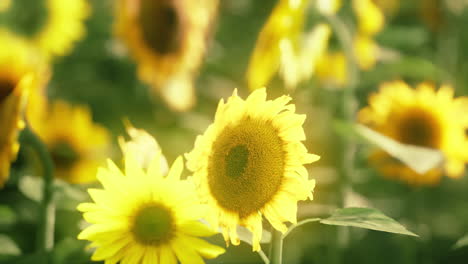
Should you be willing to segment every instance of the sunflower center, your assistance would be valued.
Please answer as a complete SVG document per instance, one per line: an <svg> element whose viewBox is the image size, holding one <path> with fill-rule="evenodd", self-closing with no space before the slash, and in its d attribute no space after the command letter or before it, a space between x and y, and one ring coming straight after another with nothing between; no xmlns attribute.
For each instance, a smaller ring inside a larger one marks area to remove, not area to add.
<svg viewBox="0 0 468 264"><path fill-rule="evenodd" d="M213 144L213 151L208 164L208 182L210 191L217 201L219 205L229 211L237 213L242 219L261 209L277 193L283 177L285 164L285 152L283 148L283 140L279 137L278 132L270 121L257 120L247 117L237 123L227 126L219 135Z"/></svg>
<svg viewBox="0 0 468 264"><path fill-rule="evenodd" d="M228 177L235 178L242 176L247 166L248 159L248 155L249 153L247 147L244 145L240 145L232 148L229 152L226 158L226 172L225 172Z"/></svg>
<svg viewBox="0 0 468 264"><path fill-rule="evenodd" d="M156 245L168 240L172 237L173 233L173 221L171 213L168 209L158 204L154 204L145 207L139 211L137 213L134 219L132 230L131 230L136 240L144 244L149 245Z"/></svg>
<svg viewBox="0 0 468 264"><path fill-rule="evenodd" d="M0 15L1 24L6 24L10 28L23 35L29 36L33 36L39 32L44 26L47 20L48 16L48 10L46 0L14 0L11 4L10 8L5 12Z"/></svg>
<svg viewBox="0 0 468 264"><path fill-rule="evenodd" d="M0 103L2 103L13 91L16 85L15 83L9 80L5 79L0 79Z"/></svg>
<svg viewBox="0 0 468 264"><path fill-rule="evenodd" d="M178 15L176 7L169 1L142 0L141 3L139 18L139 22L141 26L143 38L148 46L154 51L159 54L166 54L174 52L178 50L181 44L180 37L181 39L180 28L180 19Z"/></svg>
<svg viewBox="0 0 468 264"><path fill-rule="evenodd" d="M65 141L61 141L56 143L50 148L51 155L55 165L60 169L70 169L80 158L79 153L74 149L72 145Z"/></svg>
<svg viewBox="0 0 468 264"><path fill-rule="evenodd" d="M437 148L439 147L442 135L441 127L437 119L431 113L426 110L420 109L410 109L405 115L399 122L398 127L398 140L403 143L425 147L433 148Z"/></svg>

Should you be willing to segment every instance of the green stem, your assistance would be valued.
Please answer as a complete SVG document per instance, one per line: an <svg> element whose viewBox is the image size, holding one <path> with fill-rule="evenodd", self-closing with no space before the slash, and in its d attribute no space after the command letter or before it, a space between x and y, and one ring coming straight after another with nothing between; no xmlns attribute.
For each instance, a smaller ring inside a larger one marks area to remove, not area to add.
<svg viewBox="0 0 468 264"><path fill-rule="evenodd" d="M289 235L294 229L308 223L315 222L317 222L321 220L320 218L308 218L310 219L305 219L301 221L298 222L290 227L287 232L283 235L283 239Z"/></svg>
<svg viewBox="0 0 468 264"><path fill-rule="evenodd" d="M270 261L266 255L261 249L259 252L258 250L258 253L261 258L265 264L270 264Z"/></svg>
<svg viewBox="0 0 468 264"><path fill-rule="evenodd" d="M283 235L278 231L273 229L272 234L272 238L270 252L270 263L273 264L282 264Z"/></svg>
<svg viewBox="0 0 468 264"><path fill-rule="evenodd" d="M355 91L359 81L359 70L354 50L353 38L350 29L336 15L326 16L327 21L330 23L345 54L347 65L347 87L344 87L342 91L341 103L338 105L340 118L350 123L354 123L358 104L355 95ZM355 141L351 138L343 138L340 142L343 150L341 159L338 165L340 178L337 186L338 206L341 207L344 205L344 196L349 184L350 177L353 173L355 156L357 146ZM329 263L338 263L342 262L342 258L341 249L346 242L346 230L342 228L337 228L334 235L330 241L331 251Z"/></svg>
<svg viewBox="0 0 468 264"><path fill-rule="evenodd" d="M53 162L45 144L40 139L28 126L21 132L20 139L21 143L32 147L37 153L40 161L43 167L43 178L44 182L43 187L43 194L40 206L39 219L39 227L37 231L36 243L37 251L44 253L49 251L53 248L54 240L55 207L53 201L53 193L54 167Z"/></svg>

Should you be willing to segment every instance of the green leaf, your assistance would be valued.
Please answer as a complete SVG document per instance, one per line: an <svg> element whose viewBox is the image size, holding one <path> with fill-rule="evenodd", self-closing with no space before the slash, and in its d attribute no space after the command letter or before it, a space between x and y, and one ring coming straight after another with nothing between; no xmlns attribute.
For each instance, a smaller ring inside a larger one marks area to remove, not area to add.
<svg viewBox="0 0 468 264"><path fill-rule="evenodd" d="M438 167L442 164L444 157L441 151L433 149L418 146L403 144L379 133L363 125L357 124L355 127L356 131L363 137L373 144L381 148L393 157L399 160L418 173L423 174L432 169Z"/></svg>
<svg viewBox="0 0 468 264"><path fill-rule="evenodd" d="M19 191L25 195L25 196L34 201L39 202L42 200L43 184L43 180L41 177L28 175L23 175L20 179L18 185Z"/></svg>
<svg viewBox="0 0 468 264"><path fill-rule="evenodd" d="M400 234L412 236L419 236L409 231L403 226L391 218L387 217L381 212L375 209L369 208L361 208L351 207L349 208L344 208L338 209L328 218L321 220L320 223L329 225L348 226L358 227L368 229L380 231Z"/></svg>
<svg viewBox="0 0 468 264"><path fill-rule="evenodd" d="M467 234L464 236L456 242L456 243L453 247L453 249L457 249L463 247L468 246L468 234Z"/></svg>
<svg viewBox="0 0 468 264"><path fill-rule="evenodd" d="M4 255L17 256L21 254L21 250L11 238L3 234L0 234L0 255Z"/></svg>
<svg viewBox="0 0 468 264"><path fill-rule="evenodd" d="M86 191L82 189L79 185L73 185L66 182L59 180L55 180L55 200L57 209L61 209L75 211L78 204L87 200L89 196Z"/></svg>
<svg viewBox="0 0 468 264"><path fill-rule="evenodd" d="M0 205L0 227L9 226L13 224L16 220L17 217L16 216L15 212L8 206L4 205Z"/></svg>

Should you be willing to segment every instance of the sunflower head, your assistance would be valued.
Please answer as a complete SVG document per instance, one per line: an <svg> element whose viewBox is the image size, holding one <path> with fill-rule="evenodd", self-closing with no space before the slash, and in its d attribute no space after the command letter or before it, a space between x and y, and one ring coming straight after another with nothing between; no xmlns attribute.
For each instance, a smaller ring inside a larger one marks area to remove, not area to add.
<svg viewBox="0 0 468 264"><path fill-rule="evenodd" d="M444 169L447 175L453 177L460 177L464 171L464 165L468 160L468 153L465 149L468 145L468 139L465 133L468 127L468 119L464 116L468 106L466 97L453 98L453 89L448 86L443 86L436 91L433 85L424 82L413 89L401 81L382 84L379 92L370 96L369 106L359 111L359 120L379 132L401 143L439 150L445 155ZM382 154L375 154L371 160L375 164L380 164L384 173L389 174L415 184L437 183L443 171L439 169L434 169L424 175L420 175L398 162Z"/></svg>
<svg viewBox="0 0 468 264"><path fill-rule="evenodd" d="M385 18L383 13L381 9L374 3L374 0L353 0L353 7L354 11L357 15L358 21L359 32L363 34L370 35L370 36L374 35L382 30L385 22Z"/></svg>
<svg viewBox="0 0 468 264"><path fill-rule="evenodd" d="M119 144L123 153L140 153L135 157L143 168L148 168L154 157L157 155L161 157L161 169L163 174L167 173L168 166L165 158L162 154L161 148L158 143L149 133L142 129L138 129L132 126L129 121L125 121L126 129L127 133L131 139L127 141L123 137L119 137Z"/></svg>
<svg viewBox="0 0 468 264"><path fill-rule="evenodd" d="M18 133L24 126L22 114L29 91L37 88L38 71L37 62L32 54L31 49L25 42L15 37L4 31L0 31L0 42L2 47L0 50L0 123L2 128L0 132L0 187L8 179L10 164L16 157L19 146L17 141Z"/></svg>
<svg viewBox="0 0 468 264"><path fill-rule="evenodd" d="M300 35L302 32L305 18L304 16L308 1L301 0L297 1L284 0L280 0L272 12L267 21L261 30L256 45L249 63L246 76L249 88L252 90L265 86L279 69L281 63L282 49L291 49L295 51L297 47Z"/></svg>
<svg viewBox="0 0 468 264"><path fill-rule="evenodd" d="M34 1L20 0L11 1L8 9L0 15L5 25L24 39L37 48L40 52L50 59L54 56L61 56L70 52L74 43L85 35L85 30L83 22L89 16L90 10L86 0L36 0Z"/></svg>
<svg viewBox="0 0 468 264"><path fill-rule="evenodd" d="M209 27L216 13L218 1L214 0L193 1L189 0L163 0L159 1L145 0L118 0L116 11L116 32L126 44L138 64L138 72L139 78L160 92L162 96L174 110L185 110L192 106L194 102L193 88L192 86L193 78L200 64L205 48Z"/></svg>
<svg viewBox="0 0 468 264"><path fill-rule="evenodd" d="M60 100L53 103L48 110L48 113L41 122L35 122L37 126L33 127L48 147L56 168L56 176L71 183L83 183L90 182L95 180L95 174L98 166L104 163L105 159L109 152L110 136L105 128L97 124L93 123L91 114L88 108L81 106L72 106Z"/></svg>
<svg viewBox="0 0 468 264"><path fill-rule="evenodd" d="M97 248L92 256L92 260L97 261L103 260L110 263L173 263L179 261L183 264L204 263L202 258L214 258L223 253L225 249L211 244L199 238L216 234L212 229L198 221L206 211L204 206L199 203L192 181L179 179L183 168L183 161L181 157L176 160L166 176L162 175L160 164L161 157L159 151L152 159L147 169L143 169L140 162L135 157L139 154L130 150L125 153L125 171L122 172L109 160L107 168L100 168L97 176L104 189L91 189L89 191L94 203L83 203L78 206L78 210L82 211L84 219L91 224L79 234L78 238L92 241L91 246Z"/></svg>
<svg viewBox="0 0 468 264"><path fill-rule="evenodd" d="M238 97L236 90L225 104L222 99L218 106L214 123L208 127L204 135L197 137L193 151L187 154L187 167L194 172L194 178L199 187L199 193L205 203L206 201L211 209L208 219L212 224L223 229L225 239L237 245L239 241L236 231L236 225L246 226L253 234L253 250L260 250L259 242L262 232L262 214L266 217L274 228L284 232L286 228L284 222L289 221L295 223L296 219L297 201L311 198L315 182L309 179L307 171L303 165L317 160L318 156L309 154L301 141L306 140L302 125L306 116L295 114L295 106L287 103L292 99L286 95L274 100L266 100L265 88L256 90L245 100Z"/></svg>
<svg viewBox="0 0 468 264"><path fill-rule="evenodd" d="M348 75L346 58L343 52L328 52L319 58L317 66L316 73L317 77L321 82L329 84L333 87L337 86L340 87L344 86L348 81Z"/></svg>

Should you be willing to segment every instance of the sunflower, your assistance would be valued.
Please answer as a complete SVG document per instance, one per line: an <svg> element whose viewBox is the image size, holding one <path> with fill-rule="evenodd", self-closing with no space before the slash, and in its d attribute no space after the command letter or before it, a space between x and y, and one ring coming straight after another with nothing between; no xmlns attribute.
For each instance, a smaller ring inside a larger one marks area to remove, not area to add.
<svg viewBox="0 0 468 264"><path fill-rule="evenodd" d="M177 259L183 264L204 263L203 258L214 258L224 253L224 249L209 243L197 237L211 236L217 233L197 220L204 216L205 206L200 204L195 191L194 184L188 180L180 180L180 176L183 169L183 161L181 157L176 160L165 178L160 171L160 153L155 155L147 170L143 169L137 159L135 154L129 151L125 153L125 176L112 161L108 161L108 168L100 168L97 177L105 189L90 189L89 193L95 203L83 203L78 206L78 210L83 212L84 219L93 225L86 228L78 235L78 239L84 239L92 241L91 247L97 248L92 257L93 261L105 260L106 263L151 263L172 264L177 263Z"/></svg>
<svg viewBox="0 0 468 264"><path fill-rule="evenodd" d="M17 140L19 131L24 127L24 122L22 117L22 113L25 103L26 97L29 91L37 87L37 73L36 68L38 61L34 60L29 46L21 40L4 31L0 31L0 41L1 45L0 54L0 123L2 128L0 131L0 186L2 186L8 178L9 174L10 164L16 157L19 147Z"/></svg>
<svg viewBox="0 0 468 264"><path fill-rule="evenodd" d="M342 86L346 84L348 79L347 72L346 58L342 51L335 52L328 52L321 57L317 64L317 71L316 73L318 78L323 82L331 84L331 87Z"/></svg>
<svg viewBox="0 0 468 264"><path fill-rule="evenodd" d="M132 126L130 122L126 120L126 129L127 133L130 137L130 140L126 141L124 137L118 137L119 144L123 153L131 152L138 153L138 156L135 157L140 164L141 168L147 169L156 155L161 156L161 172L166 175L168 168L167 161L162 153L161 149L158 143L149 133L142 129L138 129Z"/></svg>
<svg viewBox="0 0 468 264"><path fill-rule="evenodd" d="M55 165L55 173L57 177L71 183L85 183L94 181L98 166L105 163L105 158L109 152L110 136L105 128L95 123L93 123L89 109L83 106L72 106L63 101L59 101L53 102L43 120L31 122L37 126L32 128L37 131L39 137L46 143Z"/></svg>
<svg viewBox="0 0 468 264"><path fill-rule="evenodd" d="M311 199L315 181L308 178L308 173L303 165L318 160L318 156L309 154L301 141L306 140L302 125L306 116L295 114L295 106L287 103L292 99L286 95L273 100L266 100L266 92L264 88L254 91L245 101L237 96L236 90L225 104L222 99L218 106L214 123L208 127L204 135L197 138L194 149L186 155L188 168L194 172L194 178L203 201L212 209L207 220L216 227L221 227L226 241L236 245L240 243L236 230L237 225L246 226L253 234L253 249L257 252L260 248L259 242L262 232L262 214L266 217L275 229L285 232L287 228L284 222L296 223L297 200Z"/></svg>
<svg viewBox="0 0 468 264"><path fill-rule="evenodd" d="M303 34L305 19L305 13L310 1L302 0L295 1L285 0L279 0L267 21L260 32L256 45L250 60L246 75L249 88L252 90L265 86L278 71L288 87L293 88L300 82L308 79L314 71L316 63L326 48L331 31L327 24L317 24L310 32ZM318 4L325 12L335 12L337 1L319 1Z"/></svg>
<svg viewBox="0 0 468 264"><path fill-rule="evenodd" d="M357 65L362 70L369 70L373 68L377 62L380 50L379 46L374 40L375 35L382 31L385 23L385 18L382 10L376 4L373 0L352 0L352 7L357 19L357 29L353 39L353 50ZM346 63L346 59L342 51L327 51L320 59L317 65L317 77L323 82L330 83L334 86L344 86L347 82L348 69ZM330 63L327 62L331 59Z"/></svg>
<svg viewBox="0 0 468 264"><path fill-rule="evenodd" d="M164 100L175 110L183 111L191 107L194 103L193 79L200 64L205 49L207 34L216 13L218 0L204 0L200 1L184 0L118 0L117 5L116 34L125 42L131 53L138 63L138 77L151 86L155 91L159 91Z"/></svg>
<svg viewBox="0 0 468 264"><path fill-rule="evenodd" d="M7 26L23 37L45 55L46 57L61 56L65 55L71 51L74 43L85 35L85 31L84 20L90 15L90 8L86 0L36 0L32 1L24 0L14 0L10 5L9 9L2 14L1 18Z"/></svg>
<svg viewBox="0 0 468 264"><path fill-rule="evenodd" d="M466 133L468 126L468 119L465 114L468 109L468 97L453 98L453 88L443 85L436 92L434 86L424 82L413 89L401 81L396 81L383 84L378 93L372 95L369 100L370 105L359 112L359 121L373 129L401 143L434 149L441 151L446 158L442 168L436 168L424 174L419 174L384 153L376 153L371 156L371 161L387 176L400 179L413 184L436 184L443 173L455 178L460 177L464 172L464 166L468 159L468 139Z"/></svg>

